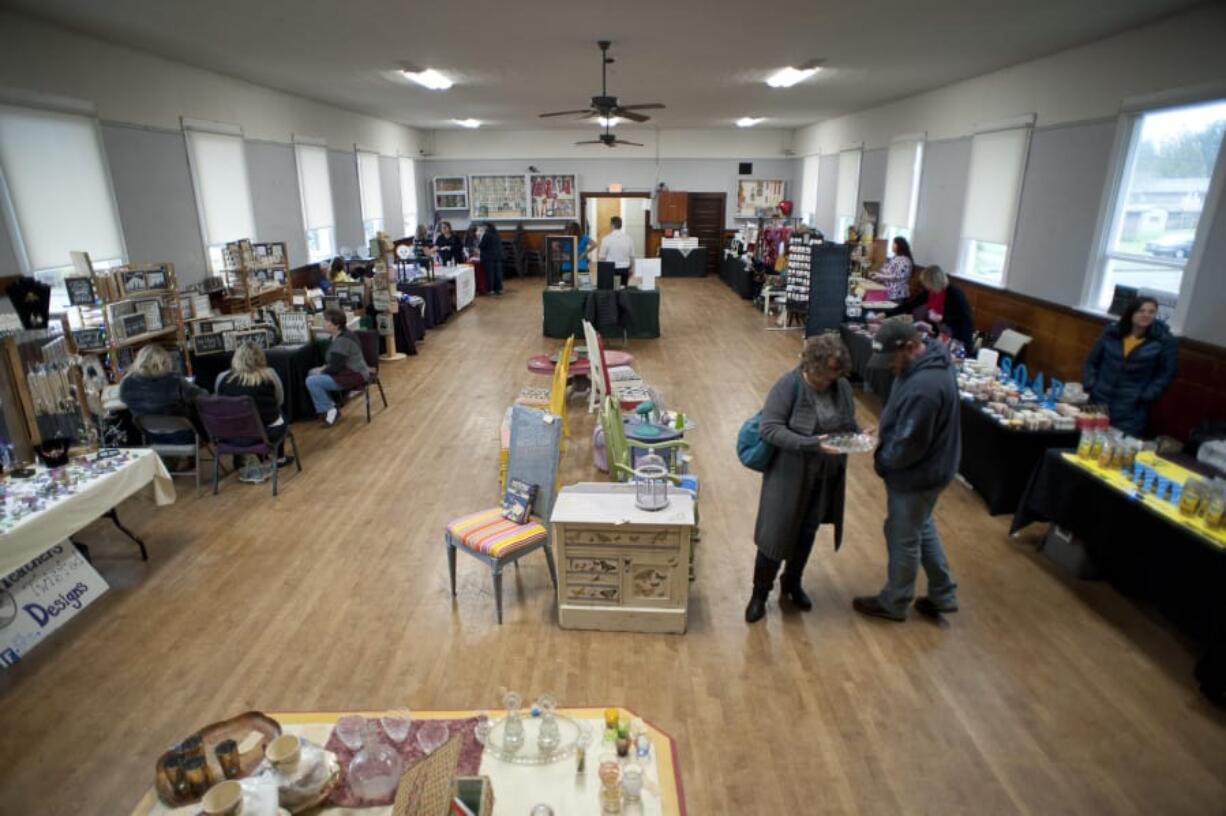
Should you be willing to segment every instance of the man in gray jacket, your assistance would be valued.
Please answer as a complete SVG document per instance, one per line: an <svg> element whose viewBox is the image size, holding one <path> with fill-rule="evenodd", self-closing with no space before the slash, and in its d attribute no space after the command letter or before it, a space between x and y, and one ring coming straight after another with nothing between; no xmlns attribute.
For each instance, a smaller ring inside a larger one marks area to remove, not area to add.
<svg viewBox="0 0 1226 816"><path fill-rule="evenodd" d="M913 324L902 316L885 321L873 341L874 353L869 366L891 368L896 378L879 422L879 442L874 459L875 470L887 484L887 516L884 529L888 552L888 577L879 595L854 598L853 607L860 613L902 622L914 597L918 567L922 564L928 580L928 594L915 601L917 611L931 617L957 611L956 586L932 515L941 492L952 481L960 460L959 398L952 360L944 346L920 336Z"/></svg>

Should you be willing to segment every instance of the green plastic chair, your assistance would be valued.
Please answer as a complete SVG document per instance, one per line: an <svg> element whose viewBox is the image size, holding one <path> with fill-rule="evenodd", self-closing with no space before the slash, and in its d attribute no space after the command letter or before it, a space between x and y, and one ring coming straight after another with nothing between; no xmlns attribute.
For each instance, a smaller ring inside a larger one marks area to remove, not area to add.
<svg viewBox="0 0 1226 816"><path fill-rule="evenodd" d="M630 447L652 451L658 451L690 448L688 442L684 438L654 443L628 439L626 435L619 403L613 396L607 396L601 406L600 419L603 430L611 479L615 481L627 481L633 477L633 471L630 460ZM670 463L669 480L678 485L681 481L674 471L677 457L670 455L663 455Z"/></svg>

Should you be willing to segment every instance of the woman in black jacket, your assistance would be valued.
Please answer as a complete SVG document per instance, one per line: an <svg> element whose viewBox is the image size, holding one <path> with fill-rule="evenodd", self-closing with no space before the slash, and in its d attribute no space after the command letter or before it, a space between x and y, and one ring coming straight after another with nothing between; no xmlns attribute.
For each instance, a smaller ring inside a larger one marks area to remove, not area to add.
<svg viewBox="0 0 1226 816"><path fill-rule="evenodd" d="M494 295L503 295L502 258L502 245L499 233L492 222L486 222L479 241L480 260L488 280L490 292Z"/></svg>
<svg viewBox="0 0 1226 816"><path fill-rule="evenodd" d="M199 426L194 403L196 397L207 392L185 379L177 370L168 351L155 343L141 348L120 384L120 398L134 417L151 416L176 416L188 418L198 429L200 436L205 436ZM148 434L150 442L166 444L193 444L194 438L190 431L178 431L167 434Z"/></svg>
<svg viewBox="0 0 1226 816"><path fill-rule="evenodd" d="M1157 303L1153 298L1142 297L1133 299L1126 307L1118 322L1107 325L1084 363L1083 384L1093 402L1107 405L1111 425L1133 436L1140 436L1145 431L1150 408L1172 381L1176 373L1178 352L1177 342L1166 323L1157 319Z"/></svg>
<svg viewBox="0 0 1226 816"><path fill-rule="evenodd" d="M438 252L439 258L443 265L463 263L464 259L464 241L461 236L453 232L450 222L442 220L439 224L439 232L435 240L435 247Z"/></svg>
<svg viewBox="0 0 1226 816"><path fill-rule="evenodd" d="M951 337L962 342L969 355L974 349L974 326L970 304L963 291L951 282L942 268L932 264L919 272L919 277L923 290L887 312L887 316L911 314L923 306L925 310L921 317L936 327L943 325L947 328Z"/></svg>

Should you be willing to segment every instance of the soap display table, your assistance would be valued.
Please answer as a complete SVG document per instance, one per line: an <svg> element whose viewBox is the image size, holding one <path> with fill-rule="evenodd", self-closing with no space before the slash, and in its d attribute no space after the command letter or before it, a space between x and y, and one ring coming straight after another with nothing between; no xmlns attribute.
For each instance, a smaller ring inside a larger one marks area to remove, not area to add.
<svg viewBox="0 0 1226 816"><path fill-rule="evenodd" d="M559 623L561 628L662 633L685 633L688 621L690 537L694 521L694 501L687 491L669 489L670 505L653 513L636 508L634 484L581 483L562 488L552 512L553 540L559 568Z"/></svg>

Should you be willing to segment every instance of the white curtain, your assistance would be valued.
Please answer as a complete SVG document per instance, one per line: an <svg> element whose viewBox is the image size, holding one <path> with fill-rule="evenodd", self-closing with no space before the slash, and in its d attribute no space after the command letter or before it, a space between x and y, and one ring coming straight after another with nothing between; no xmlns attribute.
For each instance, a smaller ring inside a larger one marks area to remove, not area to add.
<svg viewBox="0 0 1226 816"><path fill-rule="evenodd" d="M246 238L256 239L243 140L241 136L198 130L189 128L186 134L192 161L193 176L205 232L205 244L211 246Z"/></svg>
<svg viewBox="0 0 1226 816"><path fill-rule="evenodd" d="M362 217L363 221L368 221L372 219L383 219L383 211L381 182L379 166L379 157L377 153L359 150L357 154L358 170Z"/></svg>
<svg viewBox="0 0 1226 816"><path fill-rule="evenodd" d="M102 144L94 119L85 116L0 105L0 164L14 210L13 214L31 273L71 265L70 251L87 251L95 262L124 259L123 238L107 172Z"/></svg>
<svg viewBox="0 0 1226 816"><path fill-rule="evenodd" d="M802 168L801 198L799 204L799 213L806 223L813 225L813 217L816 212L817 207L820 155L804 156Z"/></svg>
<svg viewBox="0 0 1226 816"><path fill-rule="evenodd" d="M854 219L857 215L861 158L861 149L842 151L839 155L838 176L836 198L836 217Z"/></svg>
<svg viewBox="0 0 1226 816"><path fill-rule="evenodd" d="M910 230L914 225L918 187L921 169L923 142L918 138L899 139L891 145L888 152L886 181L882 211L882 222L888 226Z"/></svg>
<svg viewBox="0 0 1226 816"><path fill-rule="evenodd" d="M329 228L334 225L333 208L327 150L324 146L296 144L295 148L305 228L308 232L316 229Z"/></svg>
<svg viewBox="0 0 1226 816"><path fill-rule="evenodd" d="M404 225L407 235L411 235L416 228L418 216L417 188L415 163L412 158L399 157L399 168L401 199Z"/></svg>
<svg viewBox="0 0 1226 816"><path fill-rule="evenodd" d="M974 135L973 141L962 228L962 238L988 243L1007 245L1011 242L1026 159L1030 128L1023 127Z"/></svg>

